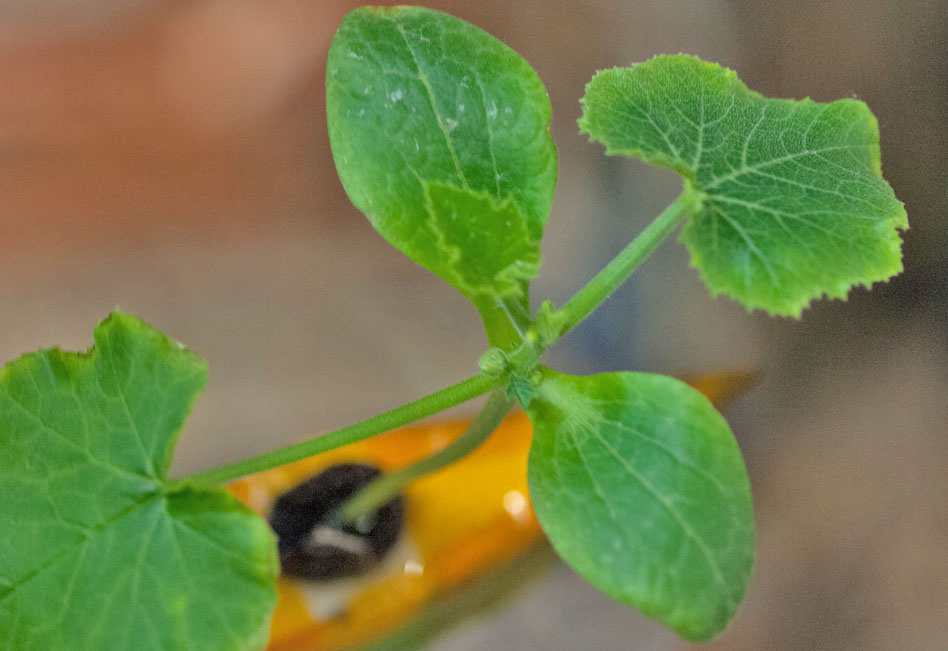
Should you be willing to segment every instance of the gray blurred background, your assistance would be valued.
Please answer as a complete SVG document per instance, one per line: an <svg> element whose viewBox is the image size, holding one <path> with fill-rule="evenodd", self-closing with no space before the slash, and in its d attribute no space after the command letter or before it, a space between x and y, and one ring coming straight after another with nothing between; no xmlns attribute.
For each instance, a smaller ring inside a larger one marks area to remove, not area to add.
<svg viewBox="0 0 948 651"><path fill-rule="evenodd" d="M486 344L474 310L453 290L388 246L347 202L331 164L324 118L324 61L331 33L353 2L281 0L0 0L0 360L53 344L80 350L91 344L91 328L118 305L199 351L210 363L211 379L179 445L176 474L202 469L358 420L469 376ZM594 70L682 50L730 66L753 89L775 97L862 98L880 119L884 173L907 208L912 229L905 235L905 273L886 285L854 290L849 301L816 303L799 322L750 314L727 298L710 299L679 244L668 241L618 294L549 355L549 363L575 373L630 369L677 373L722 369L759 369L762 380L727 413L745 454L754 490L758 529L757 564L747 602L712 649L948 649L948 89L948 3L944 0L851 0L743 2L738 0L554 3L429 2L489 30L523 54L545 80L553 105L561 174L534 296L561 304L671 200L681 187L675 175L622 159L609 159L577 133L578 100ZM664 629L600 595L561 567L492 616L470 622L438 641L437 649L687 649Z"/></svg>

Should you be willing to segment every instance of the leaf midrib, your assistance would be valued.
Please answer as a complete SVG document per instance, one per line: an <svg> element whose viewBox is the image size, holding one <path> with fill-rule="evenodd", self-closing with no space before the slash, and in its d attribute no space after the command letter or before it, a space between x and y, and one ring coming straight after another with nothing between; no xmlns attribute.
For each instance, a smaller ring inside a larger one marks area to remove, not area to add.
<svg viewBox="0 0 948 651"><path fill-rule="evenodd" d="M150 503L159 499L164 499L168 496L161 487L152 492L144 495L116 513L102 520L87 527L85 534L74 542L65 544L55 549L45 561L40 565L18 579L3 586L3 590L0 594L0 604L21 587L54 566L63 559L64 549L68 553L75 549L90 543L94 538L111 527L111 525Z"/></svg>
<svg viewBox="0 0 948 651"><path fill-rule="evenodd" d="M594 435L614 459L618 461L659 504L665 510L671 515L687 538L693 542L705 558L708 565L716 582L720 584L728 595L728 605L733 606L734 602L730 595L729 587L717 562L713 555L709 546L692 528L678 509L653 486L649 481L621 456L619 452L608 442L594 426L588 426L586 431ZM586 462L585 456L581 454L583 464L588 474L593 475L593 471ZM570 429L570 434L575 447L580 445Z"/></svg>
<svg viewBox="0 0 948 651"><path fill-rule="evenodd" d="M710 547L691 527L677 508L668 500L608 442L594 425L590 423L591 419L588 414L578 413L570 418L571 423L566 423L564 427L578 452L581 444L576 437L576 428L581 428L598 439L611 456L619 462L656 501L660 506L670 514L685 536L693 542L704 558L716 582L723 586L729 608L733 608L736 604L719 565L714 557ZM558 400L554 399L551 404L569 404L573 413L581 412L586 396L563 384L554 380L545 382L542 386L543 390L563 394ZM585 460L584 454L580 453L581 461L586 472L596 481L593 475L594 471ZM625 523L615 521L620 526Z"/></svg>
<svg viewBox="0 0 948 651"><path fill-rule="evenodd" d="M416 54L412 47L404 28L395 16L388 15L387 17L394 25L402 38L415 66L418 79L422 84L426 91L429 102L454 164L459 180L465 189L469 189L470 187L463 171L446 123L442 117L438 108L435 93L426 74L422 69Z"/></svg>

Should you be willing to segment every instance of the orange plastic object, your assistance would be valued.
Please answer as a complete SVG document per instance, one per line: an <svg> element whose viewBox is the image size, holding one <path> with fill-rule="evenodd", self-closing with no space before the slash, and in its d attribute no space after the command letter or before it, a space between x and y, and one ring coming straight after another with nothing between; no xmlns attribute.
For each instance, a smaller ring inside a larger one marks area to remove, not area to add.
<svg viewBox="0 0 948 651"><path fill-rule="evenodd" d="M382 636L414 618L428 602L490 568L512 559L543 538L529 501L525 469L533 428L523 412L508 415L498 430L474 452L455 464L412 483L405 491L406 526L401 541L381 567L360 578L326 583L312 583L281 578L277 583L279 599L272 621L269 650L282 651L347 648ZM468 422L455 422L438 425L408 427L305 460L242 479L229 485L230 491L264 517L276 497L332 464L357 462L375 465L385 471L396 469L428 456L447 445L463 432Z"/></svg>

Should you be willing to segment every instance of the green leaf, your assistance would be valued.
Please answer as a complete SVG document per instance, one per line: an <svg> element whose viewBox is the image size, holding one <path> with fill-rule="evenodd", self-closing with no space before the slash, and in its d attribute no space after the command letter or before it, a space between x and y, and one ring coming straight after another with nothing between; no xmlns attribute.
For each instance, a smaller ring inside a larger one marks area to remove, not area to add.
<svg viewBox="0 0 948 651"><path fill-rule="evenodd" d="M429 226L436 237L435 245L443 267L442 276L467 296L474 298L480 296L489 301L492 297L520 296L523 288L519 280L531 278L539 271L540 258L537 242L532 239L519 208L509 196L500 206L489 193L474 191L439 182L425 182Z"/></svg>
<svg viewBox="0 0 948 651"><path fill-rule="evenodd" d="M545 89L535 72L516 52L482 30L449 15L418 7L360 8L345 17L330 47L327 68L327 112L331 146L340 178L352 202L365 213L377 231L401 251L450 283L476 304L486 319L492 307L506 300L526 306L527 281L537 274L540 259L539 244L552 201L556 172L556 155L550 132L550 104Z"/></svg>
<svg viewBox="0 0 948 651"><path fill-rule="evenodd" d="M900 230L908 227L905 210L881 175L877 121L864 103L848 99L825 104L806 100L768 99L750 90L729 70L688 55L660 56L629 68L600 71L587 86L580 127L593 140L606 144L608 154L623 154L676 170L687 180L688 189L702 195L704 207L685 224L681 237L711 294L727 293L749 308L762 308L776 314L798 316L811 300L822 295L844 299L852 286L884 280L902 271Z"/></svg>
<svg viewBox="0 0 948 651"><path fill-rule="evenodd" d="M535 431L529 456L528 475L531 498L541 524L557 552L584 577L608 595L668 625L686 639L704 641L723 629L735 612L746 590L753 560L754 531L750 487L740 452L726 422L703 395L680 381L664 376L639 373L613 373L582 377L564 375L545 369L535 397L526 407Z"/></svg>
<svg viewBox="0 0 948 651"><path fill-rule="evenodd" d="M115 313L95 329L95 347L83 355L48 349L21 357L0 370L0 642L1 648L22 650L175 649L259 649L266 641L270 613L275 603L274 581L278 570L274 537L267 524L223 491L168 491L165 477L179 430L206 381L206 365L196 356L133 317Z"/></svg>

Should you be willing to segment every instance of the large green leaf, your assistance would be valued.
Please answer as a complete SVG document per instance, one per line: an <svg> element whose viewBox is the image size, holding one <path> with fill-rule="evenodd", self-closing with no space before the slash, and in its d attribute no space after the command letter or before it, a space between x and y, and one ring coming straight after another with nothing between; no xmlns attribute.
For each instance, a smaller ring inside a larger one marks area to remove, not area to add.
<svg viewBox="0 0 948 651"><path fill-rule="evenodd" d="M330 140L338 173L352 201L391 244L459 289L478 306L491 328L490 312L500 303L511 301L525 307L528 280L536 275L539 264L539 243L551 206L556 174L556 153L550 134L550 103L538 75L516 52L482 30L449 15L418 7L358 8L344 19L330 47L327 68L327 109Z"/></svg>
<svg viewBox="0 0 948 651"><path fill-rule="evenodd" d="M24 651L126 649L239 649L263 647L275 598L274 581L278 570L274 538L267 524L223 491L169 491L165 478L179 430L205 382L206 366L199 358L131 316L114 314L95 329L95 347L85 354L46 350L22 357L0 370L0 603L0 648Z"/></svg>
<svg viewBox="0 0 948 651"><path fill-rule="evenodd" d="M902 270L899 230L908 227L905 210L881 175L878 130L875 118L863 102L847 99L825 104L804 100L768 99L748 89L731 70L685 55L661 56L629 68L600 71L587 86L580 127L593 140L606 144L607 153L631 156L678 171L687 179L690 190L706 194L702 209L685 226L680 237L690 250L692 261L713 294L727 293L751 308L763 308L773 313L798 316L811 300L823 294L844 299L852 285L884 280Z"/></svg>
<svg viewBox="0 0 948 651"><path fill-rule="evenodd" d="M633 605L690 640L706 640L724 628L736 610L746 591L753 559L753 517L749 484L740 452L726 422L703 395L687 385L669 377L639 373L613 373L582 377L564 375L546 369L527 410L535 430L528 466L529 489L536 513L557 552L590 582L620 602Z"/></svg>

